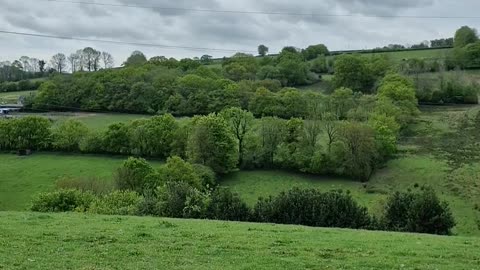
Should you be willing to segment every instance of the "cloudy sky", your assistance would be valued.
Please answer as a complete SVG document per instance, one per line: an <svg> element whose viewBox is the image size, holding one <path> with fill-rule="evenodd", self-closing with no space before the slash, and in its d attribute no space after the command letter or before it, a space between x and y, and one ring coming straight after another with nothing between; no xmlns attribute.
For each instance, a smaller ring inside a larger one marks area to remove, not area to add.
<svg viewBox="0 0 480 270"><path fill-rule="evenodd" d="M462 25L468 25L480 28L480 19L440 19L402 18L394 16L477 16L480 9L480 0L321 0L175 0L77 0L84 2L150 6L152 8L138 8L114 6L91 5L79 3L54 2L46 0L0 0L0 31L11 31L61 36L190 47L213 48L231 50L254 51L259 44L266 44L272 53L277 52L285 46L305 47L310 44L325 43L331 50L372 48L393 43L410 44L432 39L453 36L454 31ZM134 50L141 50L149 57L157 55L171 56L176 58L200 56L205 53L217 57L234 54L230 52L212 51L202 51L108 44L94 42L61 40L0 34L0 60L14 60L23 55L46 59L58 52L69 54L80 48L88 46L112 53L119 65ZM350 14L354 17L341 17L309 16L198 12L199 9L208 10L253 11L312 14ZM197 9L197 11L174 9L169 8Z"/></svg>

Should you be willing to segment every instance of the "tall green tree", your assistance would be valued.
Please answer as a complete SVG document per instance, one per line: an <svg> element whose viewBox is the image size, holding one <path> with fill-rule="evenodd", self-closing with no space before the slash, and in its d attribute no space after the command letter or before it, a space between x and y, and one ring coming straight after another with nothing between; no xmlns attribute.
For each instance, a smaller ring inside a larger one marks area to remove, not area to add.
<svg viewBox="0 0 480 270"><path fill-rule="evenodd" d="M138 66L143 64L147 62L148 61L147 58L142 52L138 51L134 51L127 59L124 63L124 66Z"/></svg>
<svg viewBox="0 0 480 270"><path fill-rule="evenodd" d="M349 88L355 91L361 91L366 93L371 92L372 84L372 77L367 67L366 62L360 55L348 55L346 54L338 56L335 60L334 67L335 73L334 80L334 84L336 88L344 87Z"/></svg>
<svg viewBox="0 0 480 270"><path fill-rule="evenodd" d="M478 37L477 30L473 28L471 28L467 26L462 27L456 31L454 39L454 47L458 48L462 48L469 44L474 43L478 41Z"/></svg>
<svg viewBox="0 0 480 270"><path fill-rule="evenodd" d="M258 46L258 54L263 57L264 56L266 56L268 54L269 48L266 46L262 44Z"/></svg>
<svg viewBox="0 0 480 270"><path fill-rule="evenodd" d="M217 173L225 174L235 169L238 163L238 158L237 147L233 136L225 119L215 114L211 114L207 116L197 117L193 119L190 135L188 139L187 152L188 157L191 162L201 164L209 167Z"/></svg>
<svg viewBox="0 0 480 270"><path fill-rule="evenodd" d="M316 58L321 55L325 55L329 54L329 51L327 47L323 44L319 44L317 45L312 45L303 50L302 53L307 61L312 60Z"/></svg>
<svg viewBox="0 0 480 270"><path fill-rule="evenodd" d="M246 137L248 133L252 130L254 117L252 113L246 111L239 108L234 107L225 110L221 112L221 116L226 120L232 133L233 133L236 138L238 143L239 163L242 167L244 156L244 146Z"/></svg>
<svg viewBox="0 0 480 270"><path fill-rule="evenodd" d="M345 152L345 167L347 174L359 180L364 181L369 180L375 169L376 164L375 163L377 155L376 147L374 137L374 131L366 125L354 122L346 122L343 127L340 134L340 140L344 143L346 151Z"/></svg>

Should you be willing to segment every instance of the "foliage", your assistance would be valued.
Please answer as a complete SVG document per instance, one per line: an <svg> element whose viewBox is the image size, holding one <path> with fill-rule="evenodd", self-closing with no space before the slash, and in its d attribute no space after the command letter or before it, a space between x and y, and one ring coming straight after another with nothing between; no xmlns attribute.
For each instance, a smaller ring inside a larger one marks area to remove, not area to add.
<svg viewBox="0 0 480 270"><path fill-rule="evenodd" d="M195 188L200 189L204 188L202 179L200 177L197 173L196 168L191 164L176 156L167 159L166 164L160 168L159 173L159 177L162 183L175 182L179 182L186 183Z"/></svg>
<svg viewBox="0 0 480 270"><path fill-rule="evenodd" d="M54 149L64 151L72 152L79 151L80 145L85 137L88 136L89 129L85 124L77 120L71 119L64 122L58 127L54 130L53 135L52 145Z"/></svg>
<svg viewBox="0 0 480 270"><path fill-rule="evenodd" d="M213 192L211 196L211 201L208 208L208 218L213 219L219 220L242 221L247 221L250 219L251 211L245 202L240 198L238 194L232 193L229 189L223 188L219 188Z"/></svg>
<svg viewBox="0 0 480 270"><path fill-rule="evenodd" d="M166 217L185 218L201 218L205 217L209 199L206 195L202 193L185 182L168 182L163 186L161 186L157 192L158 200L158 211L157 215Z"/></svg>
<svg viewBox="0 0 480 270"><path fill-rule="evenodd" d="M376 166L375 162L378 154L376 150L374 136L374 131L369 127L363 124L353 122L351 123L346 123L342 128L340 134L340 141L343 142L345 149L344 165L346 168L346 172L352 177L362 181L367 181L373 173Z"/></svg>
<svg viewBox="0 0 480 270"><path fill-rule="evenodd" d="M0 127L3 127L0 131L0 149L23 150L27 149L36 150L48 149L50 142L51 130L50 132L51 123L46 118L31 116L12 119L0 120Z"/></svg>
<svg viewBox="0 0 480 270"><path fill-rule="evenodd" d="M116 186L119 190L125 191L130 190L142 194L144 190L146 182L147 176L151 175L154 171L152 167L146 160L139 158L128 158L116 172L114 177L114 181Z"/></svg>
<svg viewBox="0 0 480 270"><path fill-rule="evenodd" d="M110 181L106 181L103 179L96 177L81 178L77 177L69 177L65 176L60 178L60 179L56 181L55 185L58 190L78 190L84 192L90 192L96 195L104 195L109 193L113 191L114 187L113 183Z"/></svg>
<svg viewBox="0 0 480 270"><path fill-rule="evenodd" d="M268 54L269 48L262 44L263 45L259 45L258 48L258 54L261 56L266 56Z"/></svg>
<svg viewBox="0 0 480 270"><path fill-rule="evenodd" d="M131 191L115 191L113 192L99 197L94 200L89 210L89 212L96 214L109 215L135 215L138 211L138 207L142 200L142 197L138 195L138 193Z"/></svg>
<svg viewBox="0 0 480 270"><path fill-rule="evenodd" d="M336 88L345 87L350 88L355 91L371 92L372 82L372 77L367 68L365 61L361 56L357 55L342 55L335 58L334 68L335 72L334 83Z"/></svg>
<svg viewBox="0 0 480 270"><path fill-rule="evenodd" d="M141 65L147 62L147 58L146 57L142 52L138 51L134 51L128 58L124 64L124 66L136 66Z"/></svg>
<svg viewBox="0 0 480 270"><path fill-rule="evenodd" d="M454 46L457 48L461 48L466 46L467 45L478 41L478 37L476 29L471 28L467 26L462 27L456 31L454 39Z"/></svg>
<svg viewBox="0 0 480 270"><path fill-rule="evenodd" d="M244 155L244 146L246 137L252 128L254 118L253 114L247 111L243 110L239 108L230 108L221 112L221 116L225 119L229 126L231 133L233 133L238 143L239 163L241 167L243 165Z"/></svg>
<svg viewBox="0 0 480 270"><path fill-rule="evenodd" d="M255 219L262 222L270 222L284 224L295 224L320 227L362 228L366 228L370 223L370 217L367 212L367 209L358 205L353 199L350 194L334 191L323 193L315 189L305 190L295 188L287 192L284 192L275 197L270 197L266 199L260 199L255 206L254 213Z"/></svg>
<svg viewBox="0 0 480 270"><path fill-rule="evenodd" d="M188 157L191 162L205 165L213 169L214 172L224 174L229 172L235 169L238 162L238 156L236 144L227 124L223 118L215 114L211 114L207 116L199 117L194 118L190 135L188 139L187 154Z"/></svg>
<svg viewBox="0 0 480 270"><path fill-rule="evenodd" d="M94 195L88 192L84 192L77 190L60 190L54 192L46 193L42 193L36 196L33 200L30 210L37 212L62 212L77 211L84 212L88 210L90 206L94 199Z"/></svg>
<svg viewBox="0 0 480 270"><path fill-rule="evenodd" d="M320 56L321 55L327 55L329 54L329 50L327 48L324 44L320 44L316 45L312 45L301 51L303 55L307 61L312 60Z"/></svg>
<svg viewBox="0 0 480 270"><path fill-rule="evenodd" d="M436 234L447 235L451 233L451 229L455 226L455 221L447 203L439 200L432 188L425 188L422 192L416 193L403 193L397 192L387 200L385 207L385 212L383 218L384 227L389 230L414 232Z"/></svg>

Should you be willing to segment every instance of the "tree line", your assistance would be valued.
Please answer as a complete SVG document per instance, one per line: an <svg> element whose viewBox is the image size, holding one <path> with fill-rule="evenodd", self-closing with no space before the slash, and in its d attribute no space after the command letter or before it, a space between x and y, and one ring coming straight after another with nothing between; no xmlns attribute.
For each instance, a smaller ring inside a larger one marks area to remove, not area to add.
<svg viewBox="0 0 480 270"><path fill-rule="evenodd" d="M64 179L57 183L57 191L38 195L32 202L31 210L39 212L64 212L73 211L112 215L133 215L222 220L304 225L308 226L397 231L448 235L456 224L447 202L440 201L433 189L426 187L414 192L397 192L386 199L381 216L372 215L352 197L350 193L341 190L325 192L313 189L301 189L295 188L277 195L259 199L253 207L248 206L238 194L232 193L229 189L218 186L215 176L208 167L188 163L178 157L168 158L165 164L156 169L143 159L129 158L115 173L114 184L106 188L94 180Z"/></svg>
<svg viewBox="0 0 480 270"><path fill-rule="evenodd" d="M88 129L83 123L73 120L66 121L53 129L47 118L33 117L0 120L1 129L0 150L19 150L23 149L116 154L163 158L175 155L212 168L216 173L227 173L239 168L280 168L316 174L345 175L361 181L367 181L377 168L395 153L400 130L405 127L417 113L415 91L410 80L397 74L389 74L381 82L378 95L363 95L346 88L340 88L331 95L324 95L316 93L302 93L297 90L287 90L274 93L262 87L254 94L251 112L235 106L229 106L216 113L196 117L179 122L170 114L124 123L111 124L105 131L97 132ZM280 118L275 115L285 116Z"/></svg>

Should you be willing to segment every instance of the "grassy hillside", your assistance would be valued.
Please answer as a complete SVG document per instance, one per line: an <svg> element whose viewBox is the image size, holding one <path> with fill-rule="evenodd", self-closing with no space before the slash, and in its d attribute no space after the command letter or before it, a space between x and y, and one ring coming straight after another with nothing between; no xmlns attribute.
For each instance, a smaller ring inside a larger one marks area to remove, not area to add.
<svg viewBox="0 0 480 270"><path fill-rule="evenodd" d="M371 53L361 54L365 56L374 55L384 54L389 56L393 61L401 61L405 59L418 58L427 60L430 59L444 59L451 49L447 48L448 49L439 49L419 50L403 51L391 52Z"/></svg>
<svg viewBox="0 0 480 270"><path fill-rule="evenodd" d="M116 158L112 157L90 156L61 155L55 154L37 154L27 157L21 157L11 154L0 154L0 211L11 210L26 210L30 203L32 196L40 192L49 191L53 190L55 183L59 178L66 177L81 177L90 178L95 177L101 179L111 179L115 169L119 167L124 158L122 157Z"/></svg>
<svg viewBox="0 0 480 270"><path fill-rule="evenodd" d="M8 256L0 256L0 269L158 269L424 269L478 269L480 262L480 238L444 237L425 235L312 228L297 226L166 219L153 218L102 216L91 216L80 214L38 214L30 213L0 212L0 254L8 254Z"/></svg>

